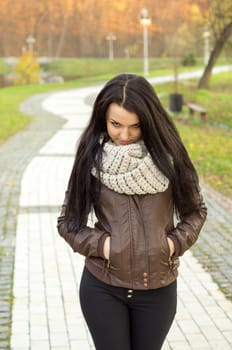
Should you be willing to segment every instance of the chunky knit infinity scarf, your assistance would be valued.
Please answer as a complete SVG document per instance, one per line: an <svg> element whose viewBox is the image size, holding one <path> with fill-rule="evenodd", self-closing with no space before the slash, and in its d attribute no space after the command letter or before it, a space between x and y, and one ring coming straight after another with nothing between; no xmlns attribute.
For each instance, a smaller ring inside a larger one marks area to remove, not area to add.
<svg viewBox="0 0 232 350"><path fill-rule="evenodd" d="M169 185L169 181L161 172L154 163L143 142L134 143L129 145L117 146L110 141L104 144L102 158L102 167L100 170L100 181L107 187L116 192L129 195L138 194L153 194L165 191ZM97 172L95 168L92 168L92 174L97 178Z"/></svg>

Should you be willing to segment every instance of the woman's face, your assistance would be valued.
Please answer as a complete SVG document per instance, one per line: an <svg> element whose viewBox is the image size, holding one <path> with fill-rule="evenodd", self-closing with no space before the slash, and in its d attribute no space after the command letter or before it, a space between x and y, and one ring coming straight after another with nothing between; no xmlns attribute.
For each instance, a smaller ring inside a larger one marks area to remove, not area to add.
<svg viewBox="0 0 232 350"><path fill-rule="evenodd" d="M128 111L122 107L115 103L111 103L107 111L106 121L107 131L109 136L113 142L117 145L126 145L134 143L140 140L142 136L139 119L136 114Z"/></svg>

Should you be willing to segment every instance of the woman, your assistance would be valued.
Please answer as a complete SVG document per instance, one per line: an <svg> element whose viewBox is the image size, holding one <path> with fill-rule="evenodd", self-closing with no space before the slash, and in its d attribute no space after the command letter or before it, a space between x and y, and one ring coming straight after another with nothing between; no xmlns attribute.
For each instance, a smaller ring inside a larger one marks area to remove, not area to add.
<svg viewBox="0 0 232 350"><path fill-rule="evenodd" d="M80 288L80 299L82 310L97 350L157 350L161 348L176 313L176 281L179 258L197 239L207 214L207 210L200 194L198 176L175 127L162 106L151 85L142 77L131 74L121 74L108 82L97 96L90 121L79 142L61 215L58 219L58 231L70 245L74 251L86 256ZM97 220L93 228L88 226L87 219L93 208ZM174 226L174 211L179 222Z"/></svg>

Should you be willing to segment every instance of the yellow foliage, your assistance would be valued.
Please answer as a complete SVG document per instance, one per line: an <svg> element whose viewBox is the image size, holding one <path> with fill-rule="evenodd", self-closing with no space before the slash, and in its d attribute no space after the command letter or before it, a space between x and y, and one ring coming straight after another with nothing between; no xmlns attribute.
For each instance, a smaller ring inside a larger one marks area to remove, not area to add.
<svg viewBox="0 0 232 350"><path fill-rule="evenodd" d="M122 1L124 2L120 2L118 1L114 3L115 8L119 11L121 11L121 12L126 10L127 5L126 2Z"/></svg>
<svg viewBox="0 0 232 350"><path fill-rule="evenodd" d="M191 7L191 15L190 13L191 21L194 23L201 24L203 23L203 19L200 8L199 8L197 4L193 4Z"/></svg>
<svg viewBox="0 0 232 350"><path fill-rule="evenodd" d="M215 0L211 0L210 4L209 15L209 19L210 23L214 23L213 24L214 31L221 32L221 31L225 26L225 25L230 23L231 22L232 10L232 4L231 0L219 0L221 1Z"/></svg>
<svg viewBox="0 0 232 350"><path fill-rule="evenodd" d="M17 85L25 85L34 83L38 83L40 78L41 69L37 59L31 52L25 51L20 58L18 63L14 68L14 75L15 73L14 84Z"/></svg>

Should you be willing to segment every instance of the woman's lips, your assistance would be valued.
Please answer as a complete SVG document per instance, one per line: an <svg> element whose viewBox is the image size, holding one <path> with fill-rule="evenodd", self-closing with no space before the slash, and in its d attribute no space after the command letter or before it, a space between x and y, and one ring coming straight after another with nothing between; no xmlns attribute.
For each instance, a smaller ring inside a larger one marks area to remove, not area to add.
<svg viewBox="0 0 232 350"><path fill-rule="evenodd" d="M132 143L133 142L120 141L119 140L119 144L122 145L128 145Z"/></svg>

